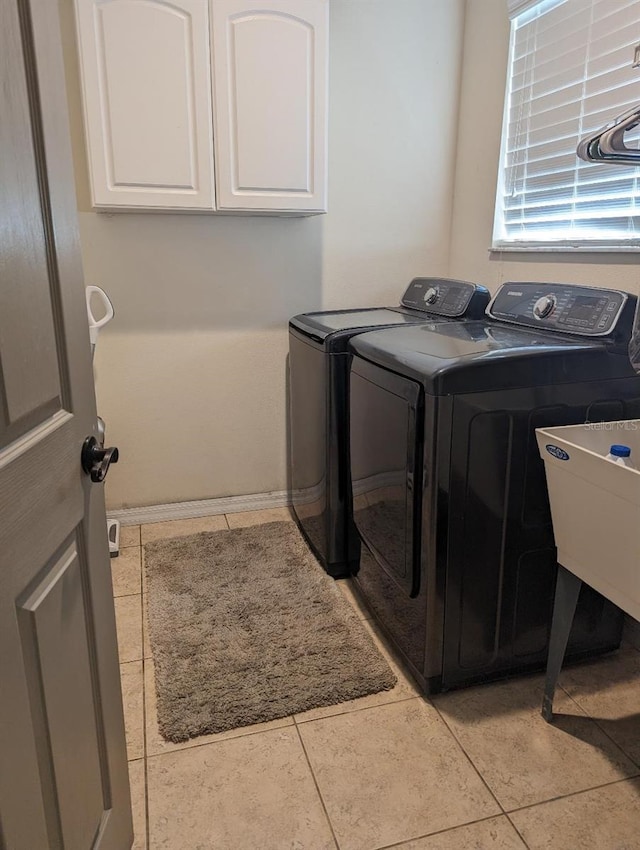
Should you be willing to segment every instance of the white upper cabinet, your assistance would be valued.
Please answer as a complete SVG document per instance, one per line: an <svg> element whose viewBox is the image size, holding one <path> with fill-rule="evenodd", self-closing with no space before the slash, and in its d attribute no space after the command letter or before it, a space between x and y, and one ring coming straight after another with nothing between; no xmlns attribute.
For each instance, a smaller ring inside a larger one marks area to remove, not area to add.
<svg viewBox="0 0 640 850"><path fill-rule="evenodd" d="M75 0L89 170L94 207L100 208L313 213L326 210L326 158L328 30L328 0L160 0ZM214 177L214 139L216 156Z"/></svg>
<svg viewBox="0 0 640 850"><path fill-rule="evenodd" d="M95 206L213 208L213 171L208 0L76 0L83 85L86 135L93 200Z"/></svg>
<svg viewBox="0 0 640 850"><path fill-rule="evenodd" d="M328 3L308 0L212 0L212 38L214 61L214 104L216 151L216 182L219 209L325 210L326 206L326 124Z"/></svg>

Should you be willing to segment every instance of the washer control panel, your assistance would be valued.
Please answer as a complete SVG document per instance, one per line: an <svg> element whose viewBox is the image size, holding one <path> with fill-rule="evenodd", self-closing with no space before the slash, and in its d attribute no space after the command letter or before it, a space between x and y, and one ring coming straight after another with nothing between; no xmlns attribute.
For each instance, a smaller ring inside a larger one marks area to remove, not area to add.
<svg viewBox="0 0 640 850"><path fill-rule="evenodd" d="M519 325L587 336L605 336L611 334L617 323L628 297L624 292L563 284L517 283L505 283L487 308L487 316Z"/></svg>
<svg viewBox="0 0 640 850"><path fill-rule="evenodd" d="M469 282L437 278L415 278L409 285L401 301L403 306L442 316L457 317L465 315L473 298L481 292L488 302L488 296L483 288Z"/></svg>

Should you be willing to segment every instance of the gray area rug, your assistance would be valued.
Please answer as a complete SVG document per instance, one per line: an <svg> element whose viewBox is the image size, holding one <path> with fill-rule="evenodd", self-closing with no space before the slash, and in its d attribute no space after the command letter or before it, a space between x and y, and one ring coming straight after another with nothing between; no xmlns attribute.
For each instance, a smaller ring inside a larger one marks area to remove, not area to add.
<svg viewBox="0 0 640 850"><path fill-rule="evenodd" d="M145 545L145 555L151 647L155 665L159 728L168 741L181 742L190 738L275 719L317 707L331 705L394 687L396 678L335 583L317 563L293 522L278 522L262 525L157 541Z"/></svg>

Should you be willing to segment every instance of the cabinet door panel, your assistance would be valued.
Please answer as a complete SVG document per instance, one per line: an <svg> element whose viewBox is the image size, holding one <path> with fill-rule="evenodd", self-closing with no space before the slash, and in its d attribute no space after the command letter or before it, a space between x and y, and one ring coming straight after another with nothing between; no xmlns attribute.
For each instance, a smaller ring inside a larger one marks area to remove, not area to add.
<svg viewBox="0 0 640 850"><path fill-rule="evenodd" d="M213 153L211 108L208 0L76 0L89 161L94 205L100 206L123 206L213 208Z"/></svg>
<svg viewBox="0 0 640 850"><path fill-rule="evenodd" d="M213 20L214 92L218 208L324 211L326 202L326 116L328 5L324 0L262 0L250 3L246 0L213 0L212 7Z"/></svg>

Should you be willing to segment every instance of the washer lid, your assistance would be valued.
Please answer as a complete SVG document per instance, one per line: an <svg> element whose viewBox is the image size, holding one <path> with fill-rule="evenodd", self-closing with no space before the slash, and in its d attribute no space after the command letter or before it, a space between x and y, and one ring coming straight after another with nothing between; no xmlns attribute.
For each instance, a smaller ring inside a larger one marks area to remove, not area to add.
<svg viewBox="0 0 640 850"><path fill-rule="evenodd" d="M402 326L424 322L426 314L401 308L372 308L362 309L309 313L295 316L288 325L299 333L320 343L334 351L345 350L350 336L371 330L398 325Z"/></svg>
<svg viewBox="0 0 640 850"><path fill-rule="evenodd" d="M401 307L367 308L314 312L297 315L289 321L289 328L311 339L334 352L346 350L347 342L350 336L378 328L419 323L428 320L433 322L452 321L466 317L473 319L482 318L490 299L487 288L468 282L438 278L414 278L403 295Z"/></svg>
<svg viewBox="0 0 640 850"><path fill-rule="evenodd" d="M583 381L634 375L628 359L607 342L503 326L487 321L427 323L402 329L393 328L360 335L349 342L349 350L371 362L420 381L429 394L449 394Z"/></svg>

